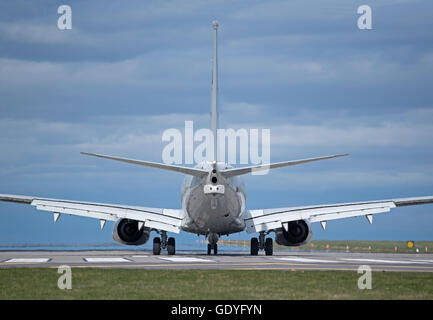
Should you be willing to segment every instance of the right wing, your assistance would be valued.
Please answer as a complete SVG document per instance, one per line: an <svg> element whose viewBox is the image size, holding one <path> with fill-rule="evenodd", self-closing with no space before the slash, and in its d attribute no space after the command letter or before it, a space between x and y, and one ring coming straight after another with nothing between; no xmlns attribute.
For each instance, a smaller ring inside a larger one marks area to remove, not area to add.
<svg viewBox="0 0 433 320"><path fill-rule="evenodd" d="M141 227L146 227L175 233L179 233L182 220L184 216L183 210L177 209L169 209L119 205L94 203L56 199L39 198L37 197L0 194L0 201L3 201L34 205L39 210L50 211L54 213L54 221L56 222L60 214L65 214L81 216L99 219L101 223L101 228L105 225L105 221L116 221L121 218L131 219L138 221Z"/></svg>
<svg viewBox="0 0 433 320"><path fill-rule="evenodd" d="M377 213L388 212L393 208L400 206L406 206L433 203L433 196L428 196L424 197L408 198L350 203L331 204L310 206L269 209L251 210L246 211L244 215L244 220L246 224L248 233L274 230L280 228L288 229L288 222L300 220L307 220L312 223L315 222L320 222L323 229L326 229L326 221L359 216L365 216L371 224L372 222L372 215Z"/></svg>

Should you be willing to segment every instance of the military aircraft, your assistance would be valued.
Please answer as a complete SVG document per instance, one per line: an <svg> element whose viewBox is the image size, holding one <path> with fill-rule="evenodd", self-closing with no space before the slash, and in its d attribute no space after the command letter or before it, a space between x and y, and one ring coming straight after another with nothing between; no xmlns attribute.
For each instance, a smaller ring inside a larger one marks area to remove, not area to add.
<svg viewBox="0 0 433 320"><path fill-rule="evenodd" d="M233 168L228 163L215 161L216 155L218 120L218 82L217 37L218 23L213 21L214 41L211 107L211 122L210 129L213 133L215 150L213 161L204 161L193 167L181 166L130 159L92 153L81 152L86 155L186 174L182 189L182 209L156 208L94 203L16 195L0 194L0 200L33 205L39 210L53 212L55 223L62 213L99 219L101 230L107 221L115 221L113 238L124 245L142 245L148 241L152 230L158 234L153 240L153 254L159 255L162 249L167 250L168 255L175 255L175 237L167 237L167 232L176 233L183 231L206 236L208 243L207 254L218 254L217 242L221 236L241 232L245 230L249 233L258 233L258 237L251 237L250 255L257 255L260 249L267 255L273 255L273 239L268 235L274 231L276 243L286 246L298 246L309 241L312 235L310 224L318 221L325 230L327 221L364 215L371 224L375 213L388 212L394 207L433 203L433 196L360 202L266 209L247 209L245 189L240 176L245 174L344 156L348 154L342 154L306 159Z"/></svg>

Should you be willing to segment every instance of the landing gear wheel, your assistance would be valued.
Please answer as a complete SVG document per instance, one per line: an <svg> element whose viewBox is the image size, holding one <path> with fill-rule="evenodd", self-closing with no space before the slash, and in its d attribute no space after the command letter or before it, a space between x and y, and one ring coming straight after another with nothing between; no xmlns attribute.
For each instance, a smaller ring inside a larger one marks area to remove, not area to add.
<svg viewBox="0 0 433 320"><path fill-rule="evenodd" d="M272 238L266 238L265 243L265 254L268 256L273 255L273 242Z"/></svg>
<svg viewBox="0 0 433 320"><path fill-rule="evenodd" d="M169 239L168 237L167 248L168 255L175 255L175 238L171 237Z"/></svg>
<svg viewBox="0 0 433 320"><path fill-rule="evenodd" d="M161 242L159 237L155 237L153 240L153 254L156 255L160 255L161 249Z"/></svg>
<svg viewBox="0 0 433 320"><path fill-rule="evenodd" d="M251 238L251 242L250 249L251 255L258 255L259 247L259 242L257 238Z"/></svg>
<svg viewBox="0 0 433 320"><path fill-rule="evenodd" d="M212 248L214 252L214 255L217 255L218 247L216 243L214 244L208 244L207 254L210 255L212 254Z"/></svg>

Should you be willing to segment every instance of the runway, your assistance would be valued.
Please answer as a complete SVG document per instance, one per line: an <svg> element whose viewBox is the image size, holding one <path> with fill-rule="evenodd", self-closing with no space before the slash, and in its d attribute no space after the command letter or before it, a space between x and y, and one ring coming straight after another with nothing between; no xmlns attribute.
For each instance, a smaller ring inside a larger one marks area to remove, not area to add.
<svg viewBox="0 0 433 320"><path fill-rule="evenodd" d="M356 271L362 265L366 265L375 271L433 272L433 254L400 254L366 253L316 252L287 252L283 251L275 252L273 256L265 256L262 252L257 256L251 256L245 252L223 252L217 255L208 255L195 251L179 251L172 257L163 252L158 256L154 256L151 251L104 251L0 251L0 268L27 267L49 267L56 268L62 265L79 268L114 268L184 270L195 269L266 270L349 270Z"/></svg>

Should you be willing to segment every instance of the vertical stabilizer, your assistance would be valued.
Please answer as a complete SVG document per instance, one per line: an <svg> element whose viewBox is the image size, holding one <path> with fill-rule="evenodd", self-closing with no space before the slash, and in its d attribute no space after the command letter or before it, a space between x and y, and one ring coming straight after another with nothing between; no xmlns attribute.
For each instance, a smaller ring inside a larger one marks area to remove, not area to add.
<svg viewBox="0 0 433 320"><path fill-rule="evenodd" d="M218 69L217 46L217 36L218 26L219 26L217 21L213 21L214 37L214 46L213 61L212 84L211 108L211 128L214 138L214 157L212 160L217 161L217 151L218 147L217 142L217 132L219 119L218 110Z"/></svg>

